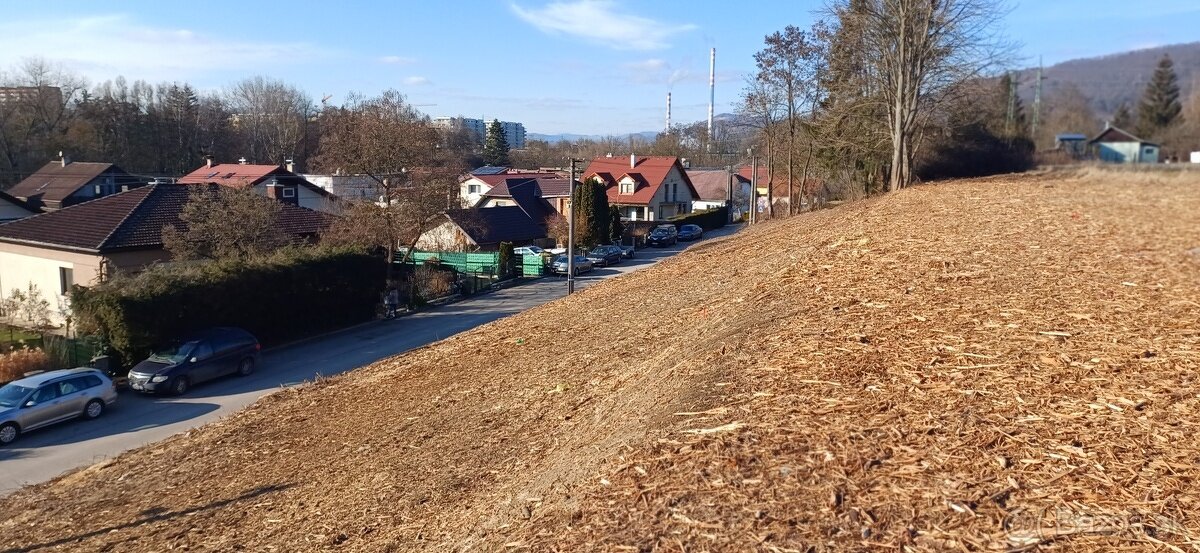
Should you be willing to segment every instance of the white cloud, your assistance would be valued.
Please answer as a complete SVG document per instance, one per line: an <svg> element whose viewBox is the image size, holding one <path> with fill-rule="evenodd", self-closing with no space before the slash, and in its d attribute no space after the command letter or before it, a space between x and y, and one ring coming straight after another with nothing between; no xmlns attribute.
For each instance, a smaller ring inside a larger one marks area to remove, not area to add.
<svg viewBox="0 0 1200 553"><path fill-rule="evenodd" d="M404 84L411 86L425 86L433 83L427 77L421 76L411 76L404 79Z"/></svg>
<svg viewBox="0 0 1200 553"><path fill-rule="evenodd" d="M626 68L637 71L660 71L670 66L665 60L659 59L648 59L643 61L633 62L624 64Z"/></svg>
<svg viewBox="0 0 1200 553"><path fill-rule="evenodd" d="M380 63L396 65L409 65L414 63L418 60L412 57L392 55L383 56L378 59Z"/></svg>
<svg viewBox="0 0 1200 553"><path fill-rule="evenodd" d="M696 29L695 25L662 22L620 11L613 0L575 0L552 2L541 8L527 9L514 3L509 6L518 17L547 34L575 37L620 50L655 50L669 47L668 39L675 35Z"/></svg>
<svg viewBox="0 0 1200 553"><path fill-rule="evenodd" d="M229 70L260 70L273 64L300 64L328 56L329 52L303 42L274 42L231 39L225 36L184 28L170 29L141 24L125 14L52 20L0 21L0 67L13 65L23 59L36 57L59 63L90 78L107 79L118 75L151 80L187 79L201 73Z"/></svg>

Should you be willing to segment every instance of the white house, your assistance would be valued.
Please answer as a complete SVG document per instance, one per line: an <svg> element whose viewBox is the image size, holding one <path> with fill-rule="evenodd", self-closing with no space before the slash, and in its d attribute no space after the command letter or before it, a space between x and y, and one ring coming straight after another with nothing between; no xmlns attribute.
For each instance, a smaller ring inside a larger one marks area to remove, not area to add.
<svg viewBox="0 0 1200 553"><path fill-rule="evenodd" d="M731 205L731 216L735 219L740 218L742 213L748 210L751 187L750 180L739 174L723 169L685 169L700 198L692 203L693 210L704 210L722 207L726 205Z"/></svg>
<svg viewBox="0 0 1200 553"><path fill-rule="evenodd" d="M617 206L623 218L629 220L660 220L691 212L693 203L701 199L678 158L670 156L642 156L631 155L628 159L621 157L600 157L592 160L585 171L583 180L597 180L605 186L610 206Z"/></svg>
<svg viewBox="0 0 1200 553"><path fill-rule="evenodd" d="M199 184L215 184L237 188L249 188L260 195L272 198L286 204L329 213L336 213L338 209L335 196L281 165L256 165L243 163L233 164L212 164L211 158L205 165L177 180L178 184L194 185Z"/></svg>
<svg viewBox="0 0 1200 553"><path fill-rule="evenodd" d="M1096 158L1102 161L1112 163L1158 163L1160 146L1156 144L1141 139L1126 131L1110 125L1106 125L1106 129L1095 138L1088 142L1094 149Z"/></svg>
<svg viewBox="0 0 1200 553"><path fill-rule="evenodd" d="M460 197L463 207L477 207L482 197L487 194L495 187L502 184L508 179L515 177L534 178L554 178L560 176L552 172L521 170L504 167L489 167L478 168L460 180Z"/></svg>
<svg viewBox="0 0 1200 553"><path fill-rule="evenodd" d="M378 201L382 193L379 184L374 178L364 175L353 175L333 174L329 175L315 174L300 174L301 177L336 197L344 199L368 201Z"/></svg>

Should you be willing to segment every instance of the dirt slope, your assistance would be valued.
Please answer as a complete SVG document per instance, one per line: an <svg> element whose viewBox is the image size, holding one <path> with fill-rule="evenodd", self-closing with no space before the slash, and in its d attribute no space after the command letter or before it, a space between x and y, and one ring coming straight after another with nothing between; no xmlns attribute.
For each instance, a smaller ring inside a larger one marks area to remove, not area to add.
<svg viewBox="0 0 1200 553"><path fill-rule="evenodd" d="M699 246L663 264L346 376L279 393L224 421L16 494L0 503L0 550L157 551L438 551L459 550L614 551L997 550L1042 547L1088 550L1188 548L1199 532L1200 414L1200 177L1102 174L984 179L929 186L751 229L732 239Z"/></svg>

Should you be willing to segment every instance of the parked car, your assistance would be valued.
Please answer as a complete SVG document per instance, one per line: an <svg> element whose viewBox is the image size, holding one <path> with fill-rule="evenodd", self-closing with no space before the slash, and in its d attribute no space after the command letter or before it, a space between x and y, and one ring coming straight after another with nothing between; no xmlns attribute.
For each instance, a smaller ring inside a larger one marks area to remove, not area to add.
<svg viewBox="0 0 1200 553"><path fill-rule="evenodd" d="M681 226L678 232L678 239L682 241L689 241L698 239L703 237L703 230L700 226L693 224L686 224Z"/></svg>
<svg viewBox="0 0 1200 553"><path fill-rule="evenodd" d="M23 433L74 418L94 419L102 415L107 407L115 403L117 399L116 388L112 381L99 370L88 368L79 368L45 372L14 381L0 388L0 445L10 444Z"/></svg>
<svg viewBox="0 0 1200 553"><path fill-rule="evenodd" d="M663 247L676 244L678 240L678 235L674 225L664 225L653 228L647 238L647 246L654 246Z"/></svg>
<svg viewBox="0 0 1200 553"><path fill-rule="evenodd" d="M623 257L627 259L631 259L635 257L636 248L632 245L620 245L617 247L621 248Z"/></svg>
<svg viewBox="0 0 1200 553"><path fill-rule="evenodd" d="M587 253L586 257L596 266L606 267L620 262L624 256L621 247L610 245L597 246Z"/></svg>
<svg viewBox="0 0 1200 553"><path fill-rule="evenodd" d="M575 267L574 267L576 275L587 272L592 270L594 265L588 258L577 254L574 261ZM561 255L554 259L551 266L552 273L566 275L568 271L568 261L567 256Z"/></svg>
<svg viewBox="0 0 1200 553"><path fill-rule="evenodd" d="M128 381L131 389L147 393L169 393L181 396L194 384L231 374L246 376L252 373L259 361L261 347L257 339L245 330L228 327L219 327L191 334L170 343L152 353L149 358L139 363L130 371Z"/></svg>
<svg viewBox="0 0 1200 553"><path fill-rule="evenodd" d="M537 246L530 246L525 246L516 248L515 247L513 251L515 255L541 255L547 251L542 248Z"/></svg>

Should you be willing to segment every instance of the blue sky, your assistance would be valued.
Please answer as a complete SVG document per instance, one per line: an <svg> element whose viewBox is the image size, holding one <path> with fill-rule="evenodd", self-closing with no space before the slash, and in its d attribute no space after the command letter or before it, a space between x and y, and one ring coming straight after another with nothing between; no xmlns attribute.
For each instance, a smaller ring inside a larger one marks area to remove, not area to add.
<svg viewBox="0 0 1200 553"><path fill-rule="evenodd" d="M95 82L120 75L130 79L187 81L210 91L259 73L294 83L318 100L327 94L335 104L351 90L369 94L395 87L430 115L457 115L522 121L529 132L611 134L661 129L666 91L673 93L673 120L681 123L706 117L709 47L717 48L717 113L732 111L764 35L791 23L806 28L824 1L630 0L288 1L38 1L5 3L0 25L0 68L10 68L25 58L38 56L61 64ZM1046 63L1200 39L1200 3L1195 0L1026 0L1014 3L1002 29L1021 46L1028 66L1043 56Z"/></svg>

